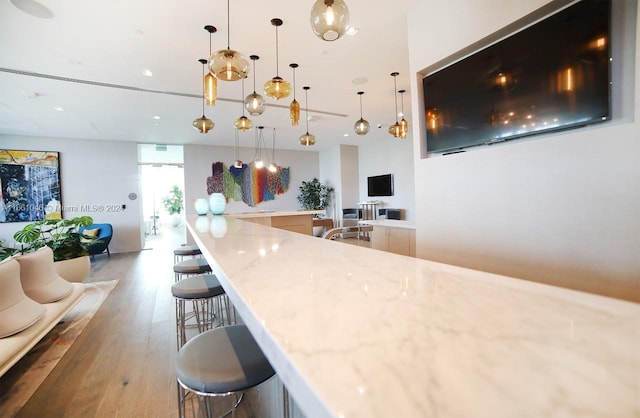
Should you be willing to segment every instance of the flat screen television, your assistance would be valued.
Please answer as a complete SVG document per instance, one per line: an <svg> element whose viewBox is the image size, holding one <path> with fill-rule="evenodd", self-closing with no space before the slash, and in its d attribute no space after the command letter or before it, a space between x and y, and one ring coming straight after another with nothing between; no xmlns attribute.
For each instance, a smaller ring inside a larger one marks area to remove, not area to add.
<svg viewBox="0 0 640 418"><path fill-rule="evenodd" d="M371 176L367 178L368 182L368 196L371 197L389 196L393 196L393 174L384 174L386 175Z"/></svg>
<svg viewBox="0 0 640 418"><path fill-rule="evenodd" d="M551 131L574 128L610 119L610 39L611 1L581 0L502 40L426 76L423 80L427 153L450 153L463 151L469 147L488 145Z"/></svg>

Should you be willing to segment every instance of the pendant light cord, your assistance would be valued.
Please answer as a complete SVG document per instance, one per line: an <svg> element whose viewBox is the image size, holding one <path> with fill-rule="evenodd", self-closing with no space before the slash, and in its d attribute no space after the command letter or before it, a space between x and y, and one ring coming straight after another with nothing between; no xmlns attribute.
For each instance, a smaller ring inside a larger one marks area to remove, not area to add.
<svg viewBox="0 0 640 418"><path fill-rule="evenodd" d="M239 131L238 129L234 129L235 133L235 137L236 159L238 161L240 160L239 155Z"/></svg>
<svg viewBox="0 0 640 418"><path fill-rule="evenodd" d="M279 58L278 37L278 26L274 26L276 27L276 77L280 76L279 75Z"/></svg>
<svg viewBox="0 0 640 418"><path fill-rule="evenodd" d="M271 163L274 163L275 159L275 150L276 132L276 128L273 128L273 133L272 148L272 152Z"/></svg>
<svg viewBox="0 0 640 418"><path fill-rule="evenodd" d="M398 74L394 75L394 90L395 108L395 117L396 123L398 123L398 119L397 104L397 88L396 79L397 75Z"/></svg>
<svg viewBox="0 0 640 418"><path fill-rule="evenodd" d="M295 71L295 67L293 67L293 99L295 102L296 98L296 92L295 85L296 87Z"/></svg>
<svg viewBox="0 0 640 418"><path fill-rule="evenodd" d="M360 98L360 112L361 118L359 119L363 119L362 112L362 94L359 94Z"/></svg>
<svg viewBox="0 0 640 418"><path fill-rule="evenodd" d="M305 105L306 125L306 133L309 134L308 129L309 124L308 109L308 93L309 87L303 87L304 91L305 89L305 101L306 107Z"/></svg>
<svg viewBox="0 0 640 418"><path fill-rule="evenodd" d="M245 110L244 101L245 94L244 85L246 77L245 76L242 80L242 95L241 99L242 107L242 115L244 118L245 114Z"/></svg>
<svg viewBox="0 0 640 418"><path fill-rule="evenodd" d="M203 117L204 119L204 114L205 100L206 90L203 82L203 88L202 105L202 109ZM205 75L205 64L203 59L202 65L202 69L203 79Z"/></svg>
<svg viewBox="0 0 640 418"><path fill-rule="evenodd" d="M227 30L228 46L228 51L230 48L230 11L229 0L227 0L227 22L228 28L227 26L228 32Z"/></svg>

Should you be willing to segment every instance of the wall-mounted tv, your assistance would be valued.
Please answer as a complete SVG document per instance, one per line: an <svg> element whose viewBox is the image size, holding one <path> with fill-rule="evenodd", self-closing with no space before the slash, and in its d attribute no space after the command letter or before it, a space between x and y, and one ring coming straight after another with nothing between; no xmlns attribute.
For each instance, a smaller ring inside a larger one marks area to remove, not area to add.
<svg viewBox="0 0 640 418"><path fill-rule="evenodd" d="M423 80L427 153L453 153L463 151L469 147L488 145L551 131L574 128L610 119L610 40L611 0L581 0L510 36L452 64L427 75Z"/></svg>
<svg viewBox="0 0 640 418"><path fill-rule="evenodd" d="M370 197L393 196L394 191L393 184L393 174L386 174L384 175L371 176L367 178L368 192L368 196Z"/></svg>

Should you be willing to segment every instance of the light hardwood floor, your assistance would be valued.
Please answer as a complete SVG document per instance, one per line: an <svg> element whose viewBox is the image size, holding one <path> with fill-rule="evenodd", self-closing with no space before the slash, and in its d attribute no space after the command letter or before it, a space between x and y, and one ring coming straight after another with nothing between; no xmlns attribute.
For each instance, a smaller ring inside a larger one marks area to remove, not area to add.
<svg viewBox="0 0 640 418"><path fill-rule="evenodd" d="M174 314L174 303L170 290L173 279L173 249L186 241L184 227L164 228L149 240L145 250L141 252L95 256L87 283L119 279L118 283L84 330L33 395L15 417L61 418L69 417L178 417L174 364L176 352ZM276 376L255 394L249 396L235 416L239 418L252 417L282 417L282 397L281 384ZM293 404L290 416L297 417L303 416ZM358 245L364 245L356 240L347 240L343 242ZM255 401L259 398L263 408L255 408ZM2 391L16 389L2 386Z"/></svg>

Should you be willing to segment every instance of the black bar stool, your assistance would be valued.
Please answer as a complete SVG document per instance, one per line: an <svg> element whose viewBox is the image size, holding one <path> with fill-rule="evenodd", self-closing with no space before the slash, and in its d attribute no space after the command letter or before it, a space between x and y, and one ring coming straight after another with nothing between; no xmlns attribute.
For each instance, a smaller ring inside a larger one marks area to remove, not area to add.
<svg viewBox="0 0 640 418"><path fill-rule="evenodd" d="M175 282L176 282L186 277L194 275L198 275L208 273L212 271L206 259L201 257L197 258L194 258L183 260L173 265L173 269L175 276Z"/></svg>
<svg viewBox="0 0 640 418"><path fill-rule="evenodd" d="M234 395L236 399L232 408L219 416L224 416L235 410L242 400L244 392L259 385L275 375L275 372L245 325L233 325L213 329L198 335L187 342L177 354L176 363L176 374L179 387L179 404L180 416L184 418L185 410L185 401L197 399L200 410L206 411L206 416L211 417L213 406L211 400L216 397Z"/></svg>
<svg viewBox="0 0 640 418"><path fill-rule="evenodd" d="M177 345L178 351L188 340L187 329L196 329L200 333L215 327L236 323L235 311L231 306L226 294L215 275L207 274L189 277L174 283L171 288L176 304L176 319ZM187 311L187 305L191 301L192 311Z"/></svg>
<svg viewBox="0 0 640 418"><path fill-rule="evenodd" d="M190 257L194 258L200 256L202 253L197 245L182 245L174 250L174 265L185 259L185 257Z"/></svg>

